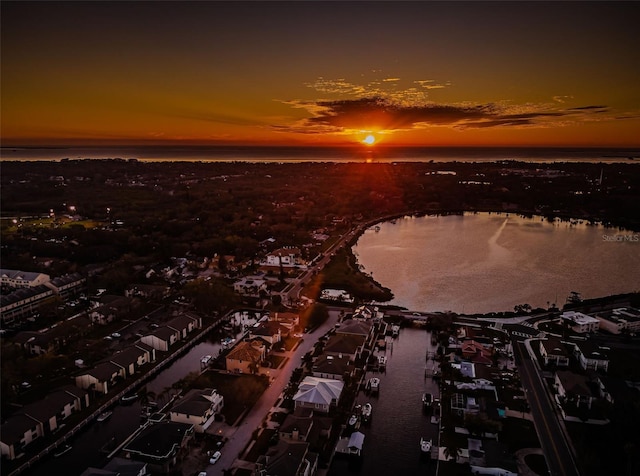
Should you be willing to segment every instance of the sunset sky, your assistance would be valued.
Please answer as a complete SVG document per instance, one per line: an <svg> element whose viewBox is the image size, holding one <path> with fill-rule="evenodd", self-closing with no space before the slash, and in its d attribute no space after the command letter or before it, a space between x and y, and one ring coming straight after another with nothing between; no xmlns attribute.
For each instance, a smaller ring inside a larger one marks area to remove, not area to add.
<svg viewBox="0 0 640 476"><path fill-rule="evenodd" d="M368 136L372 144L438 146L640 146L640 2L287 2L42 2L2 0L1 146L190 144L303 145L359 144Z"/></svg>

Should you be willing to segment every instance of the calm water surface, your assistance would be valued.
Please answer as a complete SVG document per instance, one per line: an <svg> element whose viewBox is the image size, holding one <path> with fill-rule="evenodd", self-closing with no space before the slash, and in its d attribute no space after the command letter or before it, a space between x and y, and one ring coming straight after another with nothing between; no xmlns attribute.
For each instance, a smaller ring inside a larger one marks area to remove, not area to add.
<svg viewBox="0 0 640 476"><path fill-rule="evenodd" d="M420 452L420 437L431 438L435 447L438 440L438 426L430 422L430 415L423 412L421 399L424 392L428 392L437 397L439 393L438 387L431 378L424 378L425 367L433 368L433 360L426 361L427 351L436 352L430 341L431 334L423 330L407 328L401 331L399 337L393 341L392 349L387 349L387 368L385 373L368 373L367 378L377 375L381 380L379 396L368 396L362 392L358 395L356 402L362 404L368 402L372 404L372 418L369 426L362 426L359 431L365 434L361 464L357 470L344 459L334 459L329 471L329 476L344 476L356 473L368 476L411 475L422 475L435 474L436 461L425 461Z"/></svg>
<svg viewBox="0 0 640 476"><path fill-rule="evenodd" d="M550 302L562 306L570 291L579 291L585 299L640 290L640 233L559 221L550 223L540 217L529 219L514 215L481 213L449 216L406 217L393 222L381 223L378 233L372 227L361 236L353 249L364 272L371 274L375 280L393 291L395 298L391 303L416 310L431 311L449 310L461 313L481 313L513 310L514 305L527 303L533 306L546 308ZM611 241L626 237L639 241Z"/></svg>

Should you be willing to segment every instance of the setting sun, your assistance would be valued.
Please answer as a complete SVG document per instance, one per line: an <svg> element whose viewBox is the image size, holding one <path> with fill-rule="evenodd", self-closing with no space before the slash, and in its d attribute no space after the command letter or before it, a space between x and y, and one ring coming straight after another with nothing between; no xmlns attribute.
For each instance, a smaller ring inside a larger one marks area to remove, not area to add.
<svg viewBox="0 0 640 476"><path fill-rule="evenodd" d="M372 145L375 143L376 139L374 135L368 134L362 141L362 142L368 145Z"/></svg>

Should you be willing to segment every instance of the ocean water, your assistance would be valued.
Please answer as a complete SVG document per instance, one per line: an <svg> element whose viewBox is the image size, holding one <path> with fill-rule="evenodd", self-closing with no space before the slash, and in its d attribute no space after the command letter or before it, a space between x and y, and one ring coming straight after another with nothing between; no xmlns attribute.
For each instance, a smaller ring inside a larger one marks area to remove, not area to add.
<svg viewBox="0 0 640 476"><path fill-rule="evenodd" d="M447 148L440 147L366 148L360 146L348 147L261 147L235 146L156 146L132 147L66 147L34 148L4 147L0 149L0 157L4 160L17 160L24 161L78 159L134 159L142 161L197 161L210 162L223 161L260 162L301 162L308 161L331 162L359 161L380 162L423 162L427 161L442 162L460 161L465 162L482 162L504 160L532 162L640 162L640 149L600 148Z"/></svg>

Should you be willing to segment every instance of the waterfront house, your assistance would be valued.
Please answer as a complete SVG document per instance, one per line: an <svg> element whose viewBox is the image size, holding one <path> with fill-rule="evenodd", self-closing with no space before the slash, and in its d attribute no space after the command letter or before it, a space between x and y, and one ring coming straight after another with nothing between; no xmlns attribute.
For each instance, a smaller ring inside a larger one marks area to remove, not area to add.
<svg viewBox="0 0 640 476"><path fill-rule="evenodd" d="M479 358L491 362L491 356L493 355L493 351L490 347L472 339L462 341L461 347L461 351L464 358L469 359L477 363L483 363L475 361Z"/></svg>
<svg viewBox="0 0 640 476"><path fill-rule="evenodd" d="M351 319L347 319L342 322L340 327L336 330L336 334L347 335L359 336L363 336L367 342L373 337L374 331L374 327L372 321L357 320Z"/></svg>
<svg viewBox="0 0 640 476"><path fill-rule="evenodd" d="M111 362L103 362L90 369L85 371L75 377L76 386L83 389L91 389L97 392L107 394L109 391L111 386L115 384L119 378L124 378L124 368Z"/></svg>
<svg viewBox="0 0 640 476"><path fill-rule="evenodd" d="M252 339L255 338L260 338L272 346L282 340L282 334L283 328L287 335L290 330L275 321L262 321L248 329L248 338Z"/></svg>
<svg viewBox="0 0 640 476"><path fill-rule="evenodd" d="M138 435L125 445L123 449L125 457L146 463L151 474L166 474L173 470L187 451L187 446L194 434L194 426L190 424L170 421L163 421L155 423L148 424Z"/></svg>
<svg viewBox="0 0 640 476"><path fill-rule="evenodd" d="M317 473L318 463L318 454L309 451L309 444L305 442L293 442L284 440L280 440L275 446L268 449L266 454L259 456L252 474L254 476L313 476Z"/></svg>
<svg viewBox="0 0 640 476"><path fill-rule="evenodd" d="M230 372L250 374L254 374L258 373L260 367L266 356L266 346L260 339L250 341L243 341L238 343L226 356L226 369Z"/></svg>
<svg viewBox="0 0 640 476"><path fill-rule="evenodd" d="M356 308L353 314L352 320L371 321L369 320L383 317L383 313L378 310L380 309L376 306L363 305Z"/></svg>
<svg viewBox="0 0 640 476"><path fill-rule="evenodd" d="M23 454L26 447L36 440L44 435L44 427L42 423L35 419L22 413L19 413L8 418L7 421L0 426L0 447L1 455L12 461Z"/></svg>
<svg viewBox="0 0 640 476"><path fill-rule="evenodd" d="M189 334L195 330L202 328L202 319L198 316L194 314L190 313L182 313L175 317L166 323L166 326L179 332L180 340L186 339Z"/></svg>
<svg viewBox="0 0 640 476"><path fill-rule="evenodd" d="M61 423L74 413L88 407L89 403L89 397L86 391L70 386L65 386L53 392L43 399L22 407L3 424L0 430L0 444L2 455L9 459L14 459L19 456L28 445L36 439L54 432L59 428Z"/></svg>
<svg viewBox="0 0 640 476"><path fill-rule="evenodd" d="M134 345L126 348L110 357L109 361L121 367L125 370L125 377L134 375L144 365L150 361L150 353L144 349L141 348Z"/></svg>
<svg viewBox="0 0 640 476"><path fill-rule="evenodd" d="M316 415L312 409L300 407L294 411L294 413L288 415L278 429L280 438L291 441L304 441L310 444L310 448L321 448L323 444L330 436L333 425L333 418L320 415Z"/></svg>
<svg viewBox="0 0 640 476"><path fill-rule="evenodd" d="M325 354L337 356L344 355L348 356L352 361L356 361L362 356L365 346L366 339L365 336L359 335L340 334L336 333L329 338L326 343L323 350Z"/></svg>
<svg viewBox="0 0 640 476"><path fill-rule="evenodd" d="M311 376L306 376L300 384L297 392L293 398L295 406L295 408L310 408L317 412L328 413L332 408L336 406L340 398L345 383L339 380L322 378Z"/></svg>
<svg viewBox="0 0 640 476"><path fill-rule="evenodd" d="M570 355L565 346L559 338L551 337L545 340L541 340L539 344L539 351L545 365L553 364L559 367L565 367L569 365L569 357Z"/></svg>
<svg viewBox="0 0 640 476"><path fill-rule="evenodd" d="M348 355L336 355L322 354L317 357L313 364L312 371L312 375L315 377L338 380L344 381L345 376L351 376L356 368Z"/></svg>
<svg viewBox="0 0 640 476"><path fill-rule="evenodd" d="M211 388L204 389L192 389L173 406L170 412L170 420L175 422L188 423L193 425L195 432L199 433L203 433L209 426L213 422L215 414L220 413L224 405L224 399L222 395L218 394L216 390Z"/></svg>
<svg viewBox="0 0 640 476"><path fill-rule="evenodd" d="M167 326L163 326L156 329L150 333L140 338L141 342L148 345L156 350L163 351L168 351L170 347L180 340L180 331Z"/></svg>

